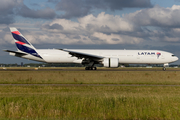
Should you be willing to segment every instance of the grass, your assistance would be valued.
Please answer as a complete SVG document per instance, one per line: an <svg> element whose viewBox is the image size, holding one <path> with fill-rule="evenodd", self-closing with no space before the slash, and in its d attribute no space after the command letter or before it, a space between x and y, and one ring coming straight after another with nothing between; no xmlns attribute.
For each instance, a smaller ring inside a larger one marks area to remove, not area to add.
<svg viewBox="0 0 180 120"><path fill-rule="evenodd" d="M0 86L0 119L73 119L144 119L180 119L180 86L107 86L103 86L107 84L133 84L137 85L142 84L167 85L180 85L180 71L0 71L0 84L8 84L10 85ZM40 84L71 84L70 86L66 85L62 86L51 85L45 86L40 86L36 85L32 86L25 85L19 86L13 86L10 84L33 84L31 83ZM104 85L95 86L87 84L100 84L104 84ZM80 84L75 86L74 84Z"/></svg>
<svg viewBox="0 0 180 120"><path fill-rule="evenodd" d="M180 91L180 87L128 87L108 86L98 87L90 86L68 87L67 86L61 87L49 86L43 87L31 86L27 87L13 86L4 86L0 88L0 118L8 118L27 119L25 118L34 119L180 119L180 96L179 98Z"/></svg>
<svg viewBox="0 0 180 120"><path fill-rule="evenodd" d="M38 84L87 84L161 84L166 85L171 84L176 85L180 85L180 79L179 81L180 75L180 71L0 71L0 84L19 84L17 83L24 84L29 84L27 83L33 84L31 83Z"/></svg>

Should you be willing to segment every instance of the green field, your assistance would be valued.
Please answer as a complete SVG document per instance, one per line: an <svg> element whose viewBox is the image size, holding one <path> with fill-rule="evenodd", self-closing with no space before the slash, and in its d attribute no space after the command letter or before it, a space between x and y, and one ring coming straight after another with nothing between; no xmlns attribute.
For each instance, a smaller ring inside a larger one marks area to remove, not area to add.
<svg viewBox="0 0 180 120"><path fill-rule="evenodd" d="M26 71L9 71L3 70L5 71L0 71L0 84L29 84L27 83L34 84L156 84L169 85L167 84L174 85L180 85L180 71L159 71L160 68L155 68L154 71L138 71L138 68L134 69L136 71L128 71L128 69L129 68L125 68L126 71L75 71ZM85 69L83 68L77 68L80 69ZM177 69L172 69L175 70L179 70Z"/></svg>
<svg viewBox="0 0 180 120"><path fill-rule="evenodd" d="M144 119L180 119L180 85L180 71L105 71L40 71L0 71L0 119ZM119 86L116 84L125 84L125 86ZM42 84L48 84L45 86L40 86ZM40 85L29 85L31 84L40 84ZM54 84L63 84L62 86ZM18 85L19 84L26 84L24 85ZM17 86L13 85L17 84Z"/></svg>

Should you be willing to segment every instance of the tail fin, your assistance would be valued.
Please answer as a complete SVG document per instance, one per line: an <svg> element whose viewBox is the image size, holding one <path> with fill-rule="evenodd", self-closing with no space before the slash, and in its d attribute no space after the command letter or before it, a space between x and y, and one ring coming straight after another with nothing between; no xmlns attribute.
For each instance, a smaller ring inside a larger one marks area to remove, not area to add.
<svg viewBox="0 0 180 120"><path fill-rule="evenodd" d="M12 27L11 29L10 27L11 32L13 37L18 50L19 51L21 51L32 55L37 57L42 58L36 51L35 47L20 33L17 29Z"/></svg>

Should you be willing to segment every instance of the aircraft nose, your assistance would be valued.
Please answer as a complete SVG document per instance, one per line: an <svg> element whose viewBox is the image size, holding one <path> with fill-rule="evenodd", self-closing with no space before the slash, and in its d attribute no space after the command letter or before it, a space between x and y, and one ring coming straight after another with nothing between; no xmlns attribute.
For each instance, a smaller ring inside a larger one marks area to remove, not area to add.
<svg viewBox="0 0 180 120"><path fill-rule="evenodd" d="M171 62L174 62L178 60L179 58L177 56L173 56L171 60L173 61Z"/></svg>
<svg viewBox="0 0 180 120"><path fill-rule="evenodd" d="M177 61L179 58L178 57L174 57L173 62Z"/></svg>
<svg viewBox="0 0 180 120"><path fill-rule="evenodd" d="M176 61L180 58L176 57Z"/></svg>

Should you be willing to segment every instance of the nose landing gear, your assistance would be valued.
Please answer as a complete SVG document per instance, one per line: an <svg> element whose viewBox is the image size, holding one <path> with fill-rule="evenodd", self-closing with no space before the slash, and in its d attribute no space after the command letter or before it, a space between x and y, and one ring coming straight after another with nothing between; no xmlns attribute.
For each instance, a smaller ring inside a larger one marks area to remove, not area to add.
<svg viewBox="0 0 180 120"><path fill-rule="evenodd" d="M167 63L165 63L163 69L163 71L166 71L166 67L170 65Z"/></svg>
<svg viewBox="0 0 180 120"><path fill-rule="evenodd" d="M166 67L163 67L163 71L166 71Z"/></svg>

